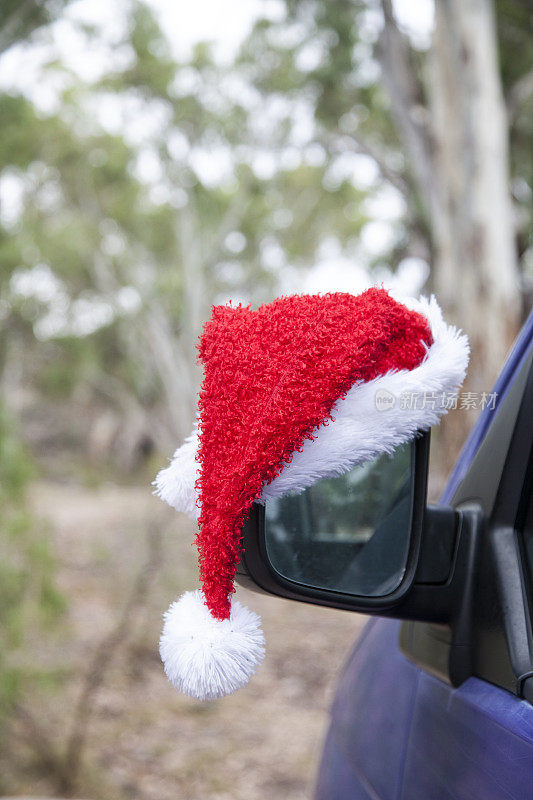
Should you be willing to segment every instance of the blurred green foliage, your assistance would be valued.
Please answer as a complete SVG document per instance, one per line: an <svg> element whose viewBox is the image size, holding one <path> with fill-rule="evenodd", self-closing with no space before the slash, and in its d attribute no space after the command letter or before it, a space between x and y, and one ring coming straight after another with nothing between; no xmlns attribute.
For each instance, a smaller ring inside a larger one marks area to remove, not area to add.
<svg viewBox="0 0 533 800"><path fill-rule="evenodd" d="M363 204L374 190L357 188L347 176L327 181L332 158L322 146L309 158L302 158L294 142L299 124L291 104L278 103L278 124L263 125L260 96L243 58L234 65L219 66L207 45L198 45L188 62L177 62L150 8L133 1L122 47L130 54L120 67L111 67L91 84L83 82L54 58L43 69L67 80L54 111L43 113L28 97L0 94L3 133L0 142L0 173L11 178L20 189L20 211L16 220L0 228L1 325L9 331L8 344L0 357L0 367L10 372L12 359L21 360L21 380L45 403L84 397L84 403L114 409L121 420L145 418L144 426L158 449L166 451L191 428L198 375L195 340L212 303L230 298L266 302L280 291L280 275L288 268L304 268L315 262L320 249L329 237L355 253L360 231L370 217ZM124 115L120 133L113 131L97 107L111 98L114 109ZM221 165L222 175L211 176L212 164Z"/></svg>
<svg viewBox="0 0 533 800"><path fill-rule="evenodd" d="M0 408L0 551L2 555L0 562L0 719L6 715L29 683L46 685L54 674L42 667L35 651L42 635L58 621L66 607L66 600L55 584L55 563L45 527L32 518L26 506L26 488L35 471L31 459L22 447L14 425L4 409Z"/></svg>
<svg viewBox="0 0 533 800"><path fill-rule="evenodd" d="M0 54L19 41L27 39L34 31L56 19L70 0L23 0L3 0L0 6Z"/></svg>
<svg viewBox="0 0 533 800"><path fill-rule="evenodd" d="M113 409L120 421L134 420L135 436L150 436L157 449L167 452L191 427L198 376L195 341L211 304L232 298L258 304L287 289L282 279L293 272L297 286L304 271L320 259L323 246L333 243L344 257L365 265L378 276L412 254L431 261L432 239L426 208L416 184L379 74L377 3L360 0L287 0L283 19L259 19L232 63L218 63L208 44L198 44L188 60L177 60L151 8L138 0L131 0L124 34L115 49L125 55L115 63L111 61L92 82L83 80L52 53L42 68L43 82L52 77L61 87L51 108L44 111L31 97L0 92L0 175L14 184L20 208L0 224L0 326L7 332L0 345L0 370L11 374L15 362L23 385L45 404L83 400L84 408ZM530 35L532 9L518 0L498 0L496 5L503 85L509 107L513 184L522 270L531 262L533 162L531 148L533 47ZM8 4L0 11L0 30L11 30L9 42L27 41L31 33L63 10L61 2ZM378 253L361 255L361 235L384 191L392 191L400 209L390 242ZM410 46L416 108L423 117L425 107L423 47ZM367 184L353 181L353 166L339 170L339 158L366 157L377 163L378 177ZM89 49L100 33L80 25Z"/></svg>

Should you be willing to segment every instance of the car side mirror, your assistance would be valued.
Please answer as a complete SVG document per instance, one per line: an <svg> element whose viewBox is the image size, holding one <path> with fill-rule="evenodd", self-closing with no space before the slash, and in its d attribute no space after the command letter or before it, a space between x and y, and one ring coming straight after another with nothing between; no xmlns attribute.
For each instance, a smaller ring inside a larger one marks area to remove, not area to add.
<svg viewBox="0 0 533 800"><path fill-rule="evenodd" d="M255 504L242 533L243 555L235 578L243 585L293 599L369 613L405 615L410 592L416 584L439 585L446 581L451 567L457 523L454 509L427 509L426 494L430 436L427 431L412 442L355 468L341 476L319 481L300 494L269 500L265 505Z"/></svg>

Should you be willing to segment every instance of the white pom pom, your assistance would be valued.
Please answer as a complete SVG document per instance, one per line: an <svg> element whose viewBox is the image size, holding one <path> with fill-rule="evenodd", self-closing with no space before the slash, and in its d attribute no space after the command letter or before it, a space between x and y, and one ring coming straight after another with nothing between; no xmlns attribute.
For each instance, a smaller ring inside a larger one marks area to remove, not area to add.
<svg viewBox="0 0 533 800"><path fill-rule="evenodd" d="M259 616L236 601L232 601L230 619L218 620L211 616L200 591L186 593L177 601L172 604L164 616L165 622L160 641L160 652L167 677L178 690L200 700L211 700L231 693L246 684L264 658L264 637L261 629Z"/></svg>

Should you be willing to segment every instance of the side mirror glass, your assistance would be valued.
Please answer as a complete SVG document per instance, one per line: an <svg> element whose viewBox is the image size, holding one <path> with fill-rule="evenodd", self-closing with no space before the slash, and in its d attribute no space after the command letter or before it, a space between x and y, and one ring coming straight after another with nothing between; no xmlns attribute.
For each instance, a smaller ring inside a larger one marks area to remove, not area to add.
<svg viewBox="0 0 533 800"><path fill-rule="evenodd" d="M243 555L235 577L242 585L287 597L330 606L366 612L391 612L406 596L413 584L419 560L423 520L426 509L426 486L430 436L428 431L390 455L383 455L338 477L319 481L300 494L267 501L266 506L255 504L242 532Z"/></svg>
<svg viewBox="0 0 533 800"><path fill-rule="evenodd" d="M392 455L384 455L354 468L344 475L319 481L300 494L267 501L265 512L265 544L271 567L287 580L310 587L360 596L381 597L393 593L401 583L406 570L409 551L414 473L413 469L414 447L409 444L398 448Z"/></svg>

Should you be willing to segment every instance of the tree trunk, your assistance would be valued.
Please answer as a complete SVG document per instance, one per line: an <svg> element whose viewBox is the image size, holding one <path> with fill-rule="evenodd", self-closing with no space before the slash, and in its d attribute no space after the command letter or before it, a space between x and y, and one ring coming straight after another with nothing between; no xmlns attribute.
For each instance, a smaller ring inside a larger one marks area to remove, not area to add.
<svg viewBox="0 0 533 800"><path fill-rule="evenodd" d="M472 350L470 365L463 391L488 392L520 327L521 307L515 233L509 185L508 142L508 122L499 69L493 0L435 0L435 33L428 53L425 93L421 87L407 37L397 28L392 0L381 0L384 24L377 51L395 125L409 161L410 176L426 216L432 255L432 286L447 318L467 332ZM434 448L441 480L453 463L477 412L461 410L451 414L435 433L438 447ZM424 94L429 98L425 108L421 107Z"/></svg>
<svg viewBox="0 0 533 800"><path fill-rule="evenodd" d="M520 301L515 236L509 187L507 117L498 69L498 59L492 6L490 0L438 0L436 7L436 25L433 46L430 53L430 103L433 125L434 165L439 201L432 210L435 262L435 286L450 313L465 326L485 354L481 364L470 367L484 379L494 377L519 325Z"/></svg>
<svg viewBox="0 0 533 800"><path fill-rule="evenodd" d="M489 391L520 325L520 295L514 226L509 185L508 148L508 125L500 77L493 5L491 0L437 0L434 37L428 60L428 83L435 193L430 213L434 257L433 277L436 294L448 317L468 334L472 350L471 361L464 389L474 392ZM469 413L461 411L451 415L439 436L445 468L449 468L472 422Z"/></svg>

